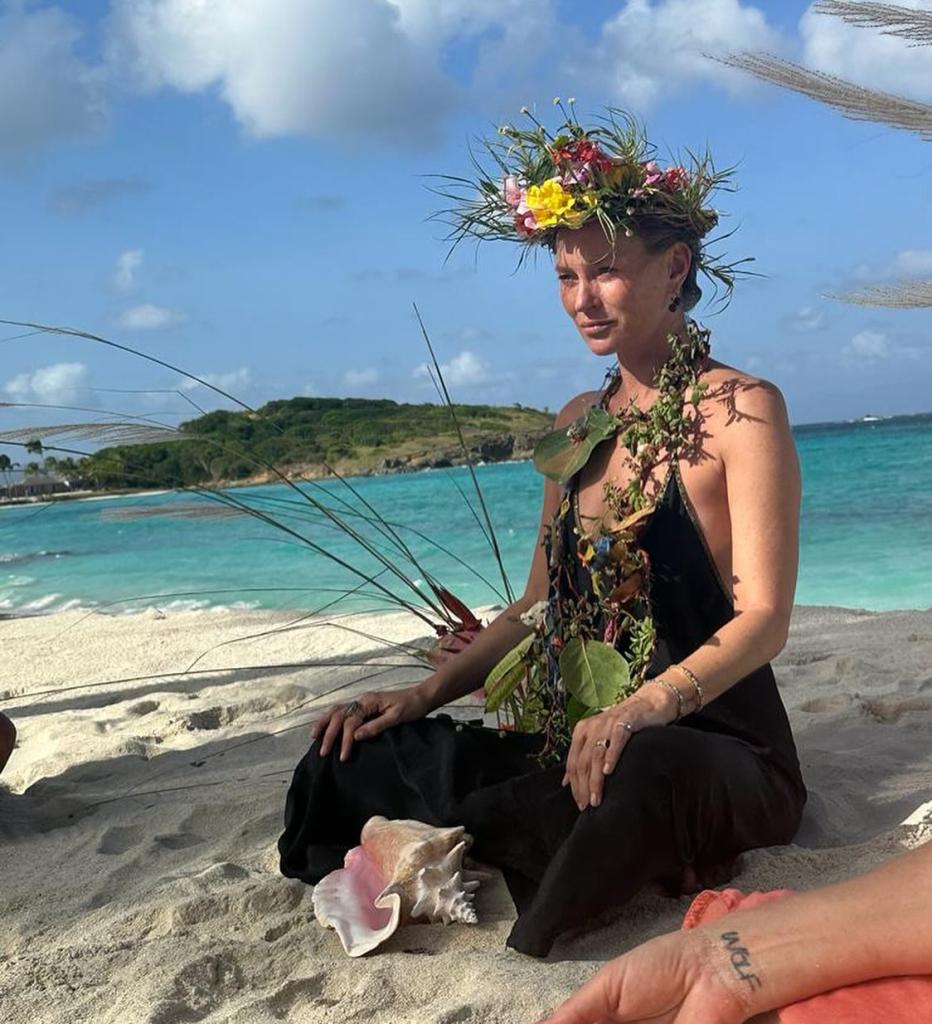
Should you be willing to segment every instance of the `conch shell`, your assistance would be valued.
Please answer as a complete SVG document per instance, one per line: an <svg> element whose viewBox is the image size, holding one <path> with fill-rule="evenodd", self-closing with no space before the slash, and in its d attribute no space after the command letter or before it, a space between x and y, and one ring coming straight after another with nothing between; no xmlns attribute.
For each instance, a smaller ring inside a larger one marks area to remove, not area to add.
<svg viewBox="0 0 932 1024"><path fill-rule="evenodd" d="M362 830L360 845L346 853L344 867L328 874L315 886L312 899L316 918L323 926L335 928L346 953L353 958L367 953L388 939L401 924L421 917L431 922L475 924L478 920L472 901L480 881L462 868L464 855L473 841L462 826L437 828L415 820L390 820L377 815L369 819Z"/></svg>

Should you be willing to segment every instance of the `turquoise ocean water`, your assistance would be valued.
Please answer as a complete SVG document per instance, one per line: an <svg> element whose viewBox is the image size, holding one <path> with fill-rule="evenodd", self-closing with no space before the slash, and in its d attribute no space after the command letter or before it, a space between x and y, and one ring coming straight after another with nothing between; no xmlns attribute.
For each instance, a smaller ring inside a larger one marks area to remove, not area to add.
<svg viewBox="0 0 932 1024"><path fill-rule="evenodd" d="M299 494L280 484L230 492L281 521L300 538L249 517L180 518L174 515L140 516L138 510L156 508L169 513L192 503L216 509L211 499L175 494L67 502L46 506L0 508L0 613L14 614L82 607L124 612L155 606L168 610L207 606L315 609L335 600L350 586L361 584L366 592L351 599L352 607L387 607L371 586L302 542L301 536L360 569L377 572L381 565L314 512ZM882 609L932 607L932 414L868 422L800 426L794 429L803 471L800 569L796 603ZM352 480L359 494L393 524L425 569L472 606L501 602L505 593L489 545L459 489L472 495L466 468ZM478 466L477 471L515 594L523 591L540 513L542 481L528 462ZM340 484L329 480L317 494L335 508L343 498L365 512L359 500ZM406 587L385 572L379 581L401 595ZM417 568L406 568L412 584L424 586ZM375 536L359 516L347 517L370 536ZM443 544L452 554L439 552L428 540ZM346 599L330 610L348 607Z"/></svg>

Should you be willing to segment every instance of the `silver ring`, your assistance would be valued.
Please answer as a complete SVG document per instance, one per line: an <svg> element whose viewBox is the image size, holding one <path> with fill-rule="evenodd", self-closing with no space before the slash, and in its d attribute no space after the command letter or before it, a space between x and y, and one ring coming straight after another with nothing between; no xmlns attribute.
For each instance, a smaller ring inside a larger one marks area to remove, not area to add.
<svg viewBox="0 0 932 1024"><path fill-rule="evenodd" d="M354 700L345 706L344 711L345 717L359 716L364 718L364 713L361 712L361 706L358 701Z"/></svg>
<svg viewBox="0 0 932 1024"><path fill-rule="evenodd" d="M603 749L607 749L609 746L609 740L604 739L600 739L595 741L594 745Z"/></svg>
<svg viewBox="0 0 932 1024"><path fill-rule="evenodd" d="M631 724L624 720L619 720L616 724L626 729L629 733L633 732L633 728Z"/></svg>

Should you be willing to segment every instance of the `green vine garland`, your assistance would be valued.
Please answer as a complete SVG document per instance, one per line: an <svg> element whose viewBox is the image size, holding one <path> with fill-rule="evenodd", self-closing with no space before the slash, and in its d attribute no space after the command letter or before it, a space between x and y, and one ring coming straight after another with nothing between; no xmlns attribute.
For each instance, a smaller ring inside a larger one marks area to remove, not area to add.
<svg viewBox="0 0 932 1024"><path fill-rule="evenodd" d="M692 441L697 414L686 415L685 405L698 406L708 386L699 380L710 350L709 331L688 317L684 333L667 336L670 354L651 382L658 396L647 411L638 408L633 397L625 408L611 414L607 404L622 382L618 366L610 371L598 401L568 427L549 433L536 448L534 460L537 470L564 486L564 498L544 539L550 578L549 598L534 605L521 619L532 631L492 669L485 682L486 710L505 718L507 728L544 734L543 763L559 758L579 720L627 698L644 682L656 647L656 632L649 604L650 564L638 541L661 496L649 500L643 489L663 452L672 466ZM607 480L603 485L605 512L594 536L585 532L575 516L567 486L585 465L597 445L618 435L633 477L624 489ZM591 586L577 586L577 567L583 566ZM576 538L576 551L565 551L567 534Z"/></svg>

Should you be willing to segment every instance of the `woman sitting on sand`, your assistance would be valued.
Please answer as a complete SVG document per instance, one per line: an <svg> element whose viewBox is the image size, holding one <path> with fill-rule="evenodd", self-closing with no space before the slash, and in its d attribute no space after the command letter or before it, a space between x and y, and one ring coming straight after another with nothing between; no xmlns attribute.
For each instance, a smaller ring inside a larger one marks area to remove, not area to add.
<svg viewBox="0 0 932 1024"><path fill-rule="evenodd" d="M699 301L698 270L732 288L732 268L711 258L702 241L718 220L706 199L728 176L713 171L708 156L661 171L638 125L610 117L587 131L570 115L555 138L536 123L534 130L501 129L505 141L488 143L506 177L486 180L454 210L458 232L545 246L552 251L562 305L592 354L613 359L604 389L570 399L534 459L546 476L541 529L525 592L468 646L415 686L366 694L321 716L289 790L280 847L282 873L313 883L338 866L371 815L464 825L475 838L474 856L502 869L519 914L507 944L529 955L545 956L559 935L620 907L648 882L660 882L677 894L724 881L741 851L792 841L806 796L790 729L769 662L786 642L797 572L800 481L798 462L782 396L775 386L709 357L709 333L684 314ZM512 730L472 726L427 714L479 688L498 664L486 690L512 711Z"/></svg>

